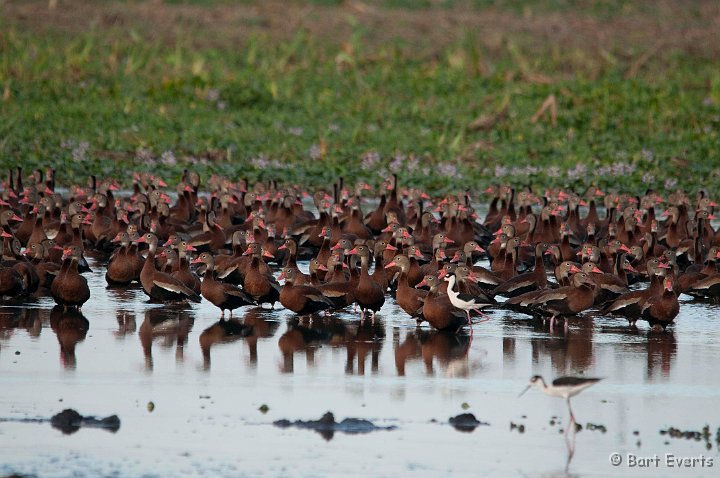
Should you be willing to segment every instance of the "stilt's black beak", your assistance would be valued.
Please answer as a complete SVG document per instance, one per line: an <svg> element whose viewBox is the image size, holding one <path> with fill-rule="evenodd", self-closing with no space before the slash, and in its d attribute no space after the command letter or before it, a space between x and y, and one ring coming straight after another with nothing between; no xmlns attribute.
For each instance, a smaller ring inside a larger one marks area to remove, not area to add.
<svg viewBox="0 0 720 478"><path fill-rule="evenodd" d="M530 384L528 384L526 388L518 395L518 398L522 396L524 394L530 389L532 385Z"/></svg>

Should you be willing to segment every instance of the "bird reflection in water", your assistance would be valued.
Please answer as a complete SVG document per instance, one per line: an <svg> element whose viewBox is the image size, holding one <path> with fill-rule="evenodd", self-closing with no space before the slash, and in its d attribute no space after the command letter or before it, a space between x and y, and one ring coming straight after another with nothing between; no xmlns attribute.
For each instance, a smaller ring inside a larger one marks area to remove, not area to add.
<svg viewBox="0 0 720 478"><path fill-rule="evenodd" d="M57 305L52 310L50 314L50 321L51 327L58 339L60 346L60 361L64 368L69 369L75 369L77 364L75 350L77 343L85 339L89 326L89 322L82 312L73 308L66 310L61 306Z"/></svg>
<svg viewBox="0 0 720 478"><path fill-rule="evenodd" d="M274 312L259 308L252 308L246 312L243 318L243 323L247 326L251 328L250 333L245 339L249 350L249 364L255 367L258 359L257 350L258 339L269 338L273 336L279 327L280 322L276 320Z"/></svg>
<svg viewBox="0 0 720 478"><path fill-rule="evenodd" d="M5 340L9 340L16 329L24 329L30 337L37 337L40 335L42 328L41 312L46 313L45 311L37 308L0 307L0 339Z"/></svg>
<svg viewBox="0 0 720 478"><path fill-rule="evenodd" d="M354 374L354 364L356 358L357 360L357 375L364 375L367 356L371 355L371 373L376 374L379 370L379 356L384 342L385 334L385 327L382 321L378 316L372 321L363 321L351 325L346 328L345 339L344 343L347 348L346 374Z"/></svg>
<svg viewBox="0 0 720 478"><path fill-rule="evenodd" d="M280 369L282 373L294 373L294 355L298 352L305 352L307 366L312 368L315 364L315 350L324 344L342 344L345 340L346 328L342 320L329 317L309 317L295 317L288 319L286 332L279 338L278 345L283 357Z"/></svg>
<svg viewBox="0 0 720 478"><path fill-rule="evenodd" d="M435 362L439 365L441 369L451 374L465 376L469 374L467 363L471 339L469 335L463 335L434 330L418 328L405 336L404 341L400 341L399 332L395 341L395 358L396 370L400 376L404 376L406 372L406 363L421 359L425 366L426 374L435 375Z"/></svg>
<svg viewBox="0 0 720 478"><path fill-rule="evenodd" d="M135 313L124 310L117 309L116 313L116 317L118 329L112 333L116 338L120 339L135 332L137 328L136 324L136 320Z"/></svg>
<svg viewBox="0 0 720 478"><path fill-rule="evenodd" d="M148 371L153 369L152 347L155 337L163 337L163 346L169 348L176 344L176 361L182 362L183 358L184 346L187 342L189 332L192 328L194 320L191 310L180 308L184 306L174 307L167 306L153 308L145 310L145 318L139 329L138 333L145 357L145 366Z"/></svg>
<svg viewBox="0 0 720 478"><path fill-rule="evenodd" d="M247 343L249 351L248 362L254 368L258 361L257 344L259 339L273 337L279 326L279 322L273 319L274 315L272 310L268 310L257 307L247 311L242 319L234 318L226 320L222 319L212 325L203 331L199 339L204 361L203 366L204 370L209 370L211 363L210 349L216 344L223 343L230 343L242 338Z"/></svg>
<svg viewBox="0 0 720 478"><path fill-rule="evenodd" d="M251 335L252 327L245 325L239 318L220 319L220 320L204 330L199 337L199 341L203 356L203 366L204 370L210 370L211 358L210 352L213 345L220 343L229 343Z"/></svg>
<svg viewBox="0 0 720 478"><path fill-rule="evenodd" d="M671 366L675 360L677 355L677 341L674 332L657 333L649 332L647 346L647 378L651 381L659 375L664 379L669 378Z"/></svg>
<svg viewBox="0 0 720 478"><path fill-rule="evenodd" d="M580 317L576 318L568 317L564 320L569 321L569 329L557 328L553 333L553 339L549 340L545 337L535 337L530 340L533 364L538 364L542 360L550 359L554 372L558 375L564 375L574 373L578 370L586 370L592 366L593 362L594 349L592 340L593 334L593 325L592 320Z"/></svg>

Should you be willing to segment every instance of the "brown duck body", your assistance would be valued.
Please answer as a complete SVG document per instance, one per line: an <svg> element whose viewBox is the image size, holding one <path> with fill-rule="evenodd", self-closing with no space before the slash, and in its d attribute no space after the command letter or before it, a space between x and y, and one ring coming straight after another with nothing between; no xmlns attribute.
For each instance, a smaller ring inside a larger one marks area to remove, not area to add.
<svg viewBox="0 0 720 478"><path fill-rule="evenodd" d="M77 249L67 249L65 258L57 277L54 280L51 286L51 295L57 304L67 307L76 307L80 308L90 297L90 291L88 285L87 280L79 274L77 266Z"/></svg>
<svg viewBox="0 0 720 478"><path fill-rule="evenodd" d="M672 323L679 313L679 304L677 296L670 285L668 289L667 285L662 294L650 297L645 303L642 308L641 315L643 319L647 320L652 327L660 326L664 330Z"/></svg>
<svg viewBox="0 0 720 478"><path fill-rule="evenodd" d="M437 329L442 331L459 332L468 322L464 312L454 307L445 293L440 294L438 287L439 283L437 278L433 276L426 276L425 279L417 286L430 285L430 290L424 300L422 311L423 318L432 326Z"/></svg>
<svg viewBox="0 0 720 478"><path fill-rule="evenodd" d="M360 275L355 292L354 291L355 300L360 307L363 317L366 310L371 310L374 317L376 312L380 310L384 304L385 300L385 295L381 285L374 281L370 276L368 272L369 250L364 244L355 248L348 253L353 254L359 254L361 258L361 268Z"/></svg>
<svg viewBox="0 0 720 478"><path fill-rule="evenodd" d="M208 253L203 253L193 262L198 263L202 262L206 263L208 267L200 287L202 296L213 304L221 309L221 315L224 317L225 310L229 310L232 318L232 311L240 307L254 304L254 300L242 290L234 285L220 282L215 279L215 274L213 265L212 256Z"/></svg>
<svg viewBox="0 0 720 478"><path fill-rule="evenodd" d="M594 302L594 289L595 285L590 276L582 272L574 274L571 280L572 285L542 292L537 295L531 302L531 307L543 314L549 315L553 317L572 316L590 308Z"/></svg>
<svg viewBox="0 0 720 478"><path fill-rule="evenodd" d="M281 287L271 275L263 274L260 269L261 260L259 255L254 255L251 262L244 280L244 288L245 292L255 299L259 304L268 303L272 305L279 300Z"/></svg>
<svg viewBox="0 0 720 478"><path fill-rule="evenodd" d="M279 297L281 304L286 308L299 315L307 315L334 307L333 302L324 296L321 291L314 287L307 285L294 285L294 272L287 268L284 269L279 278L286 278L286 283L282 288Z"/></svg>
<svg viewBox="0 0 720 478"><path fill-rule="evenodd" d="M200 302L200 296L186 286L178 279L169 274L158 271L155 266L155 249L157 245L157 237L148 232L137 241L142 242L149 242L151 246L140 274L140 281L146 294L152 299L163 302L174 302L186 300L190 300L194 302Z"/></svg>

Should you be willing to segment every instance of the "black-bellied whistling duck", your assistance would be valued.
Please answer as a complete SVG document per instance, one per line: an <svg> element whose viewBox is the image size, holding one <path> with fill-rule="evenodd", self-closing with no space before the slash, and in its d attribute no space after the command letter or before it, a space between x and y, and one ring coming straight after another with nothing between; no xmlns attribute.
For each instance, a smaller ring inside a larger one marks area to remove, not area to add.
<svg viewBox="0 0 720 478"><path fill-rule="evenodd" d="M22 294L25 290L25 284L21 275L12 267L7 267L0 264L0 297L14 297Z"/></svg>
<svg viewBox="0 0 720 478"><path fill-rule="evenodd" d="M411 284L409 278L409 272L411 268L411 261L406 255L396 255L394 259L385 266L385 268L397 267L401 270L397 282L397 288L395 298L398 305L420 324L424 319L422 314L423 300L427 295L427 291L415 288L415 284Z"/></svg>
<svg viewBox="0 0 720 478"><path fill-rule="evenodd" d="M548 290L541 293L531 301L530 306L541 313L551 316L550 321L551 328L557 317L573 316L592 307L594 300L594 293L595 283L589 275L582 272L578 272L571 277L571 286Z"/></svg>
<svg viewBox="0 0 720 478"><path fill-rule="evenodd" d="M328 227L323 227L320 232L320 237L322 238L322 242L316 258L320 264L327 265L328 260L331 254L332 254L330 240L332 238ZM318 277L323 280L324 274L318 273Z"/></svg>
<svg viewBox="0 0 720 478"><path fill-rule="evenodd" d="M371 318L374 320L376 314L382 307L385 301L385 294L382 286L373 280L368 273L370 255L370 251L367 245L361 244L352 249L349 254L354 254L360 257L361 267L359 280L354 294L355 300L360 307L361 313L361 319L364 319L366 311L370 310L372 314Z"/></svg>
<svg viewBox="0 0 720 478"><path fill-rule="evenodd" d="M440 281L436 276L428 275L415 287L429 286L429 291L424 300L422 313L424 318L430 325L439 330L455 332L459 332L468 322L465 313L451 304L448 294L440 294L439 289Z"/></svg>
<svg viewBox="0 0 720 478"><path fill-rule="evenodd" d="M501 280L506 281L517 275L518 254L519 248L522 244L520 238L516 237L513 237L507 240L506 247L505 258L501 269L497 271L493 270L495 273Z"/></svg>
<svg viewBox="0 0 720 478"><path fill-rule="evenodd" d="M534 300L547 291L543 289L529 292L509 299L501 305L505 308L533 315L537 314L533 307ZM570 275L581 271L574 262L566 261L558 265L555 269L555 274L558 284L547 284L553 289L560 287L570 286Z"/></svg>
<svg viewBox="0 0 720 478"><path fill-rule="evenodd" d="M718 273L717 264L717 260L720 259L720 248L714 246L709 249L704 267L698 270L689 268L683 273L678 275L674 284L674 289L679 293L683 293L687 290L692 288L694 284L701 280Z"/></svg>
<svg viewBox="0 0 720 478"><path fill-rule="evenodd" d="M254 300L241 289L234 285L217 281L215 277L214 262L213 256L209 252L204 252L191 262L197 264L202 263L206 264L206 272L203 278L201 286L201 292L202 296L213 304L221 309L221 317L224 317L225 309L229 310L230 319L232 316L232 311L237 308L255 304Z"/></svg>
<svg viewBox="0 0 720 478"><path fill-rule="evenodd" d="M337 251L331 255L327 263L327 270L325 277L325 281L329 283L332 282L347 282L350 278L351 274L348 266L344 259L344 255L342 251Z"/></svg>
<svg viewBox="0 0 720 478"><path fill-rule="evenodd" d="M662 290L663 284L662 280L666 273L668 266L655 257L647 262L647 273L650 278L650 285L647 289L631 291L623 294L601 310L600 314L609 314L625 316L633 327L642 313L642 308L646 300L650 297L656 295Z"/></svg>
<svg viewBox="0 0 720 478"><path fill-rule="evenodd" d="M21 252L21 248L19 240L2 230L2 242L0 242L0 253L2 256L2 262L0 266L9 267L13 268L20 276L23 282L25 292L31 294L35 294L40 284L40 279L33 264Z"/></svg>
<svg viewBox="0 0 720 478"><path fill-rule="evenodd" d="M206 219L203 228L203 232L192 238L188 243L201 252L212 252L216 253L224 248L226 242L227 242L225 234L222 227L217 223L215 213L211 211L206 214Z"/></svg>
<svg viewBox="0 0 720 478"><path fill-rule="evenodd" d="M417 246L414 245L407 248L406 256L408 257L409 265L409 269L407 272L407 276L408 286L412 288L423 279L424 276L422 272L422 268L419 261L424 261L425 257Z"/></svg>
<svg viewBox="0 0 720 478"><path fill-rule="evenodd" d="M261 268L261 264L267 267L262 258L263 255L268 255L258 243L251 243L246 250L244 255L251 256L251 261L245 274L244 289L258 304L269 303L272 307L279 299L281 288L279 284L270 272L265 271Z"/></svg>
<svg viewBox="0 0 720 478"><path fill-rule="evenodd" d="M298 268L296 260L297 258L297 244L294 239L287 237L278 249L286 251L286 259L283 265L284 269L292 269L296 272L293 276L293 285L304 285L310 283L310 276L304 273Z"/></svg>
<svg viewBox="0 0 720 478"><path fill-rule="evenodd" d="M385 269L384 264L390 261L385 261L384 256L385 252L397 253L398 248L384 241L376 241L374 247L374 256L375 260L374 262L375 266L373 274L371 275L371 279L381 286L382 290L386 291L389 285L389 280Z"/></svg>
<svg viewBox="0 0 720 478"><path fill-rule="evenodd" d="M131 242L129 236L126 232L121 232L116 235L112 242L119 243L121 247L113 253L107 266L105 277L108 284L113 286L128 285L134 280L139 280L139 275L144 263L138 254L130 254L129 251Z"/></svg>
<svg viewBox="0 0 720 478"><path fill-rule="evenodd" d="M492 289L503 282L499 277L490 271L483 267L478 265L474 265L472 260L465 251L456 251L455 254L451 260L451 263L463 264L469 268L477 278L477 282L483 287L487 289Z"/></svg>
<svg viewBox="0 0 720 478"><path fill-rule="evenodd" d="M44 206L35 206L34 210L36 213L36 217L34 225L31 233L25 245L27 248L33 244L40 243L44 240L48 238L42 225L43 219L44 210L45 210Z"/></svg>
<svg viewBox="0 0 720 478"><path fill-rule="evenodd" d="M334 307L335 305L329 298L324 296L322 292L313 286L305 285L295 285L296 272L294 269L285 267L277 279L281 280L285 279L285 283L281 290L279 298L281 305L299 315L307 315Z"/></svg>
<svg viewBox="0 0 720 478"><path fill-rule="evenodd" d="M697 298L709 299L717 303L720 299L720 272L716 272L708 275L704 278L698 280L693 283L684 290L684 293L691 295ZM716 259L720 259L720 252L716 252ZM711 249L718 250L715 247Z"/></svg>
<svg viewBox="0 0 720 478"><path fill-rule="evenodd" d="M56 263L49 261L49 254L43 243L33 243L25 250L24 254L29 257L32 264L39 279L38 288L36 292L36 296L41 295L46 295L52 282L59 272L60 266ZM62 250L59 246L53 245L52 247Z"/></svg>
<svg viewBox="0 0 720 478"><path fill-rule="evenodd" d="M82 254L82 250L75 246L71 246L64 249L63 258L63 263L57 276L53 281L51 287L51 294L56 303L65 307L74 307L81 308L84 303L90 298L90 292L87 281L78 271L78 262Z"/></svg>
<svg viewBox="0 0 720 478"><path fill-rule="evenodd" d="M157 270L155 264L155 256L157 251L158 237L151 233L146 233L137 240L138 243L147 243L149 246L149 251L140 274L140 281L146 294L152 299L163 302L173 302L177 301L190 300L194 302L200 302L201 299L199 295L185 285L178 279L170 275Z"/></svg>
<svg viewBox="0 0 720 478"><path fill-rule="evenodd" d="M494 294L512 297L523 294L532 290L543 289L547 287L547 278L545 269L543 256L549 246L547 243L538 243L535 248L535 267L533 271L524 273L511 278L502 283L493 290Z"/></svg>
<svg viewBox="0 0 720 478"><path fill-rule="evenodd" d="M672 324L679 313L679 304L677 295L673 289L673 284L672 277L668 276L663 280L664 289L662 293L649 297L643 305L641 311L641 317L649 323L651 328L662 327L663 332L668 325ZM718 291L720 291L720 280L719 282Z"/></svg>
<svg viewBox="0 0 720 478"><path fill-rule="evenodd" d="M504 267L504 263L506 252L506 247L509 237L503 233L495 236L488 246L487 251L491 264L491 271L495 273L499 272Z"/></svg>
<svg viewBox="0 0 720 478"><path fill-rule="evenodd" d="M342 225L342 234L351 234L361 239L366 240L373 238L372 231L364 224L361 211L358 204L355 200L351 200L351 207L350 214L346 221Z"/></svg>

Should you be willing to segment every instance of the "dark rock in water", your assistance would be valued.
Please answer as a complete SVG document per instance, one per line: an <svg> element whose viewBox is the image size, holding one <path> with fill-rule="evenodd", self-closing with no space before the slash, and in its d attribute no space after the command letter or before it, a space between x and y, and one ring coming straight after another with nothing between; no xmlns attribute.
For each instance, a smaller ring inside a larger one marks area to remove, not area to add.
<svg viewBox="0 0 720 478"><path fill-rule="evenodd" d="M100 419L93 417L80 415L76 410L70 409L66 409L61 412L53 416L50 420L51 426L58 429L65 434L71 434L83 427L88 428L100 428L105 429L114 433L120 428L120 420L117 415L113 415Z"/></svg>
<svg viewBox="0 0 720 478"><path fill-rule="evenodd" d="M450 418L449 422L456 430L466 432L471 432L480 425L489 425L489 423L485 423L477 420L473 414L469 413L464 413Z"/></svg>
<svg viewBox="0 0 720 478"><path fill-rule="evenodd" d="M321 434L327 440L332 439L335 432L340 432L352 434L368 433L374 431L397 429L395 426L382 427L378 426L367 420L355 418L347 418L339 422L335 421L334 416L331 412L327 412L318 420L313 420L305 421L299 420L292 422L286 419L278 420L272 424L281 428L295 427L314 430Z"/></svg>

